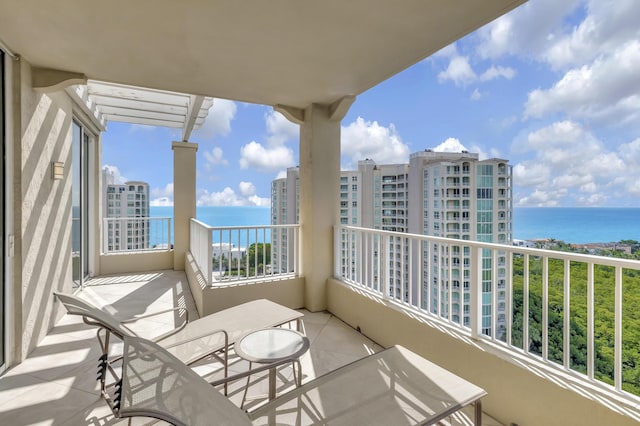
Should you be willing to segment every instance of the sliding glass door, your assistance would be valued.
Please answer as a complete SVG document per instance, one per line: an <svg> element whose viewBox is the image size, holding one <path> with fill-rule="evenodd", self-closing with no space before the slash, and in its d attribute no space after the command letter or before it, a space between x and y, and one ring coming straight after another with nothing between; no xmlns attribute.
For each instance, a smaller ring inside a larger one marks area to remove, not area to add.
<svg viewBox="0 0 640 426"><path fill-rule="evenodd" d="M6 318L5 294L6 290L5 269L5 219L7 216L7 207L5 201L4 191L5 183L5 128L4 124L5 116L5 111L4 107L5 103L4 88L5 81L4 74L4 54L0 49L0 202L3 214L0 220L0 232L2 243L0 246L0 275L2 279L2 284L0 288L0 372L5 368L5 352L6 332L5 328Z"/></svg>
<svg viewBox="0 0 640 426"><path fill-rule="evenodd" d="M80 286L89 274L89 201L90 146L92 137L81 124L74 120L72 132L72 226L72 247L73 279L75 286Z"/></svg>

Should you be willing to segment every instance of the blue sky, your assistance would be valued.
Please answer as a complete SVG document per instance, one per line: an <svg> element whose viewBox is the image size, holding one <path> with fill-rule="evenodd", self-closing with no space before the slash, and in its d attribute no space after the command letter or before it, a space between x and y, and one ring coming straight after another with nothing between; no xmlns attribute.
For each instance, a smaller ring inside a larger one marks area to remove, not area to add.
<svg viewBox="0 0 640 426"><path fill-rule="evenodd" d="M514 206L640 206L640 0L531 0L523 6L471 34L412 67L358 96L342 123L342 169L355 168L359 159L371 158L380 164L407 162L410 153L428 148L443 150L465 149L479 153L481 158L498 157L507 159L514 168ZM197 159L198 205L269 205L270 182L298 162L298 128L269 107L216 99L204 126L192 134L191 141L199 144ZM103 165L112 169L120 180L142 180L150 183L154 205L170 205L173 199L171 142L181 137L175 130L110 122L103 136Z"/></svg>

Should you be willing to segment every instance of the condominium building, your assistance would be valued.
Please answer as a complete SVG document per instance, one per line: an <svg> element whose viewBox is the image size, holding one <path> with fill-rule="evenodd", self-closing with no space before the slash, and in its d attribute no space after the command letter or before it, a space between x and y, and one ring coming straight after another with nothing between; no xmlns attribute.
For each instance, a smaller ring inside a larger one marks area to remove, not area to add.
<svg viewBox="0 0 640 426"><path fill-rule="evenodd" d="M299 223L299 170L297 166L287 169L286 177L272 181L271 192L271 225L277 225L294 224ZM288 241L294 237L288 231L276 229L272 231L272 262L274 271L279 272L283 272L291 269L293 260L296 257L293 251L296 246Z"/></svg>
<svg viewBox="0 0 640 426"><path fill-rule="evenodd" d="M411 200L420 201L420 207L409 209L408 220L410 233L484 242L512 244L512 172L507 160L495 158L480 161L477 154L465 152L457 153L446 153L427 150L411 154L409 163ZM422 307L446 317L451 316L453 322L469 325L471 257L470 249L451 246L447 250L424 247L423 265L413 262L415 282L422 282ZM506 325L505 310L506 284L506 253L499 253L497 259L492 259L488 251L483 254L481 293L483 310L482 333L489 334L495 325L498 337L503 333ZM425 273L420 280L418 275L419 265ZM497 312L495 319L491 312Z"/></svg>
<svg viewBox="0 0 640 426"><path fill-rule="evenodd" d="M369 159L358 162L358 170L341 171L339 208L341 224L398 232L507 244L512 242L512 196L511 167L505 159L479 160L478 154L466 152L450 153L426 150L411 154L409 163L380 165ZM370 257L372 265L367 270L370 282L379 282L382 273L390 296L415 304L465 325L470 324L470 248L452 247L436 250L425 245L421 250L410 250L408 239L391 236L384 247L389 262L383 271L378 270L377 252ZM490 334L494 326L498 335L503 332L505 325L506 253L494 259L483 253L482 279L483 333ZM289 168L286 177L272 181L272 224L298 223L298 168ZM286 258L286 240L275 232L273 241L274 251ZM356 251L347 241L342 241L342 249ZM342 268L357 268L356 261ZM407 289L408 282L414 283L414 288Z"/></svg>
<svg viewBox="0 0 640 426"><path fill-rule="evenodd" d="M103 183L103 229L105 234L103 239L104 251L135 250L142 250L150 248L150 230L149 217L150 213L149 202L149 186L147 182L131 181L121 184L116 184L113 174L104 169L102 173Z"/></svg>

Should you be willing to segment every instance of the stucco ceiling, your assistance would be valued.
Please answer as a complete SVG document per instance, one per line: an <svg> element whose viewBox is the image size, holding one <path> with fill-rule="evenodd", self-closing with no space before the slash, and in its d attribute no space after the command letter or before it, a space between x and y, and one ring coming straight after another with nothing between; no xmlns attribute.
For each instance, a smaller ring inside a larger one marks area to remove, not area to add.
<svg viewBox="0 0 640 426"><path fill-rule="evenodd" d="M243 1L239 0L112 0L108 1L68 0L48 1L26 0L0 0L0 39L13 51L35 66L81 73L90 79L158 89L272 105L281 104L302 108L312 103L331 103L343 96L359 94L517 6L526 0L337 0L310 1L298 0Z"/></svg>

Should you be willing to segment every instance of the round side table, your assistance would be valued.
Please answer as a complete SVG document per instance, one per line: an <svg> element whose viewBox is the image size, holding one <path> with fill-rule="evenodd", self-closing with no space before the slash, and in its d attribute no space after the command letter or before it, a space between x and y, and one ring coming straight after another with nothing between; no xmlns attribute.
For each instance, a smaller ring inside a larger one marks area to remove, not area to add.
<svg viewBox="0 0 640 426"><path fill-rule="evenodd" d="M299 359L309 348L309 339L301 333L292 329L278 328L268 328L251 332L244 335L236 342L234 346L236 354L243 359L249 361L250 369L253 362L266 364L271 363L283 362L287 360L291 360L294 377L297 386L301 386L302 374L302 368ZM269 369L269 400L274 400L276 392L276 366ZM250 376L248 376L244 394L241 405L243 407L246 396L250 380ZM296 379L296 363L298 367L298 373Z"/></svg>

